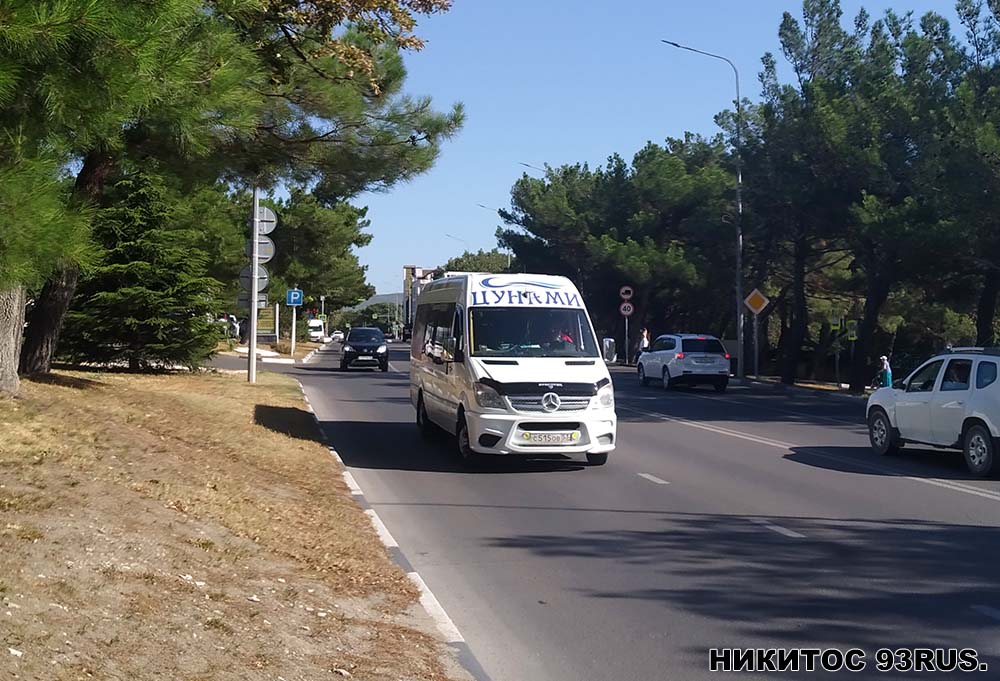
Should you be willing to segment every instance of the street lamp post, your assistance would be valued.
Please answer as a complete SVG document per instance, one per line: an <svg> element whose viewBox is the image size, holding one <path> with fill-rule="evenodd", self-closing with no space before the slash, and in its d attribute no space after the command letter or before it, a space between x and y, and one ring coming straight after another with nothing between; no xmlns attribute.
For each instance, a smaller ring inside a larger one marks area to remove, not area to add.
<svg viewBox="0 0 1000 681"><path fill-rule="evenodd" d="M741 380L745 376L743 299L742 290L742 255L743 245L742 222L743 211L742 192L742 146L741 142L742 122L742 109L739 74L737 67L731 60L723 56L701 50L667 40L660 41L673 47L710 57L726 62L734 72L736 88L736 137L735 141L736 161L736 197L737 209L736 232L737 241L736 254L736 282L735 287L736 309L737 341L739 348L738 376Z"/></svg>

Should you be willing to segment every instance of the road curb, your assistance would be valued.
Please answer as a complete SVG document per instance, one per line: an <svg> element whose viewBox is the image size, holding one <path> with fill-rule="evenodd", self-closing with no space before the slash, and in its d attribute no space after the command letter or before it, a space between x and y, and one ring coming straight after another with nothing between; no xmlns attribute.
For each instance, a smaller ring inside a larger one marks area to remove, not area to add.
<svg viewBox="0 0 1000 681"><path fill-rule="evenodd" d="M300 360L295 360L295 364L305 364L310 362L318 352L327 350L332 343L326 343L308 353L305 357Z"/></svg>
<svg viewBox="0 0 1000 681"><path fill-rule="evenodd" d="M828 398L857 404L867 400L868 395L856 395L799 386L790 386L785 384L751 379L743 379L744 385L766 388L770 388L773 392L806 395L819 398Z"/></svg>
<svg viewBox="0 0 1000 681"><path fill-rule="evenodd" d="M410 562L378 515L366 498L362 490L325 433L301 382L297 380L307 409L312 415L322 443L326 446L331 455L343 469L342 476L350 491L353 498L369 519L379 539L393 561L420 590L420 604L437 629L443 642L454 651L456 662L477 681L492 681L473 653L459 630L436 597Z"/></svg>

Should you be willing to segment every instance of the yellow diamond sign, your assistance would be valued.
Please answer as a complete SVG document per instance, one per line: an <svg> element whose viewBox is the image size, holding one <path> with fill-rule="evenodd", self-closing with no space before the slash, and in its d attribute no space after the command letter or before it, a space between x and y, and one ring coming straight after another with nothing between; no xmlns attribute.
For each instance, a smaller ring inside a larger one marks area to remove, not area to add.
<svg viewBox="0 0 1000 681"><path fill-rule="evenodd" d="M763 311L770 301L766 296L757 289L754 289L746 298L744 302L747 307L752 313L756 315Z"/></svg>

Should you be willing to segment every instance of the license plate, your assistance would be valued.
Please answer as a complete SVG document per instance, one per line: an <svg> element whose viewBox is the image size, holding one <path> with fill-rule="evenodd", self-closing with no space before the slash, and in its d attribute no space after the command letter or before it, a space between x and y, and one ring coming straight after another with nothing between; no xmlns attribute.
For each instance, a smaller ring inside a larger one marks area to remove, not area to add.
<svg viewBox="0 0 1000 681"><path fill-rule="evenodd" d="M717 360L713 358L697 358L696 360L695 358L695 363L702 364L711 364L716 362Z"/></svg>
<svg viewBox="0 0 1000 681"><path fill-rule="evenodd" d="M358 360L372 360L373 358L372 356L368 355L362 355L358 357Z"/></svg>
<svg viewBox="0 0 1000 681"><path fill-rule="evenodd" d="M525 440L533 444L571 444L580 441L580 435L579 430L572 432L562 432L558 433L548 432L524 432Z"/></svg>

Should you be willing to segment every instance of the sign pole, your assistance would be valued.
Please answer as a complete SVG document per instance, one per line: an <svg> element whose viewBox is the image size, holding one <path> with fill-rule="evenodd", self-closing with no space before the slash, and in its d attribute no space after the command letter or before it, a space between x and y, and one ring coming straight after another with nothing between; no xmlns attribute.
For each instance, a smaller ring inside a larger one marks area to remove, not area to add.
<svg viewBox="0 0 1000 681"><path fill-rule="evenodd" d="M280 321L279 317L280 303L276 302L275 305L275 333L276 341L280 340Z"/></svg>
<svg viewBox="0 0 1000 681"><path fill-rule="evenodd" d="M840 355L839 338L835 344L835 377L837 384L838 391L841 387L840 366Z"/></svg>
<svg viewBox="0 0 1000 681"><path fill-rule="evenodd" d="M259 240L259 189L255 183L253 188L252 253L251 261L250 318L249 344L248 351L248 381L252 384L256 382L257 319L258 275Z"/></svg>
<svg viewBox="0 0 1000 681"><path fill-rule="evenodd" d="M295 350L296 336L296 314L297 306L292 306L292 310L291 312L292 316L291 321L292 326L291 331L291 353L294 357Z"/></svg>
<svg viewBox="0 0 1000 681"><path fill-rule="evenodd" d="M628 346L629 338L629 317L625 316L624 320L625 340L623 347L624 351L624 365L628 366L629 362L629 344Z"/></svg>
<svg viewBox="0 0 1000 681"><path fill-rule="evenodd" d="M755 312L753 316L754 362L754 377L759 380L759 356L758 333L759 324L758 323L759 315Z"/></svg>

